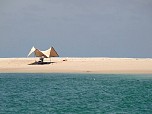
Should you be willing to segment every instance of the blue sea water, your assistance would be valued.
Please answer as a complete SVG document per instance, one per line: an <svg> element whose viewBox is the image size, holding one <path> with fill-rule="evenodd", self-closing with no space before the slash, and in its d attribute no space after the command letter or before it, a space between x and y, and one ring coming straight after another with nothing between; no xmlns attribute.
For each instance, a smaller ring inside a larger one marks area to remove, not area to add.
<svg viewBox="0 0 152 114"><path fill-rule="evenodd" d="M152 114L152 75L128 75L120 74L122 75L114 74L55 74L30 74L26 73L18 74L9 74L5 73L0 75L0 114Z"/></svg>

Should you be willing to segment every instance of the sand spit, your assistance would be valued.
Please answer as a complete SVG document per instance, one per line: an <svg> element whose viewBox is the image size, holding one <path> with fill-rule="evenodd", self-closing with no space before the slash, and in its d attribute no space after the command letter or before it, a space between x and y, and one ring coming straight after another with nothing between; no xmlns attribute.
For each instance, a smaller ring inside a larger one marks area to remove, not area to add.
<svg viewBox="0 0 152 114"><path fill-rule="evenodd" d="M150 58L70 58L67 57L63 58L51 58L51 61L54 63L43 65L28 65L34 62L39 60L39 58L0 58L0 73L92 73L119 74L152 74L152 59ZM48 61L49 63L50 59L45 59L46 63Z"/></svg>

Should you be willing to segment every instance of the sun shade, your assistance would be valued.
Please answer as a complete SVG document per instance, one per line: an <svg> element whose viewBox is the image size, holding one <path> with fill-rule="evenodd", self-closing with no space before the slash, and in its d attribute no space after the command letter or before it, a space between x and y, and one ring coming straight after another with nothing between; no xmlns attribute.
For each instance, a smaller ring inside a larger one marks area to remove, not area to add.
<svg viewBox="0 0 152 114"><path fill-rule="evenodd" d="M29 56L33 53L34 53L36 57L40 57L44 56L45 58L54 57L59 57L58 53L57 53L53 47L49 48L48 50L42 51L38 49L37 49L33 46L30 51L28 55Z"/></svg>

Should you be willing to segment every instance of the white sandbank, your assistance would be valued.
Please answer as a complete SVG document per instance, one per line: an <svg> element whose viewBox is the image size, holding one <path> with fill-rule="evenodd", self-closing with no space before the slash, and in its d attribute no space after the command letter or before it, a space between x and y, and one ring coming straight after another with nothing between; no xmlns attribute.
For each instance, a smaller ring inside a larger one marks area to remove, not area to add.
<svg viewBox="0 0 152 114"><path fill-rule="evenodd" d="M111 74L152 74L152 58L72 58L64 57L66 58L61 57L63 58L51 58L51 61L55 63L53 63L44 65L28 65L34 62L39 60L39 58L0 58L0 73L92 73ZM45 61L50 61L50 59L45 59Z"/></svg>

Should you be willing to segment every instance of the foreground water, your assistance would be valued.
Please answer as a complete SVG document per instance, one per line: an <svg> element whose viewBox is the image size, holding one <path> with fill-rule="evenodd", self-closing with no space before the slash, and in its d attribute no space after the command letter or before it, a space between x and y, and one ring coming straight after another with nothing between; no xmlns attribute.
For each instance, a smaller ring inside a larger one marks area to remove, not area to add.
<svg viewBox="0 0 152 114"><path fill-rule="evenodd" d="M152 114L152 75L120 75L88 74L0 74L0 113L5 114L43 114L47 113L54 114L99 114L105 113L110 114L120 113L137 114Z"/></svg>

